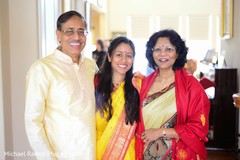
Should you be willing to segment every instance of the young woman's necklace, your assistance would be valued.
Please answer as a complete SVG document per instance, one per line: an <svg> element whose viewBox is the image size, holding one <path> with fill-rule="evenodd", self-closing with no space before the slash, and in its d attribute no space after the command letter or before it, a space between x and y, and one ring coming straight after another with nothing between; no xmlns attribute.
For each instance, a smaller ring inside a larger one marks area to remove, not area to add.
<svg viewBox="0 0 240 160"><path fill-rule="evenodd" d="M114 90L118 89L121 84L123 81L119 81L121 82L113 82L113 84Z"/></svg>

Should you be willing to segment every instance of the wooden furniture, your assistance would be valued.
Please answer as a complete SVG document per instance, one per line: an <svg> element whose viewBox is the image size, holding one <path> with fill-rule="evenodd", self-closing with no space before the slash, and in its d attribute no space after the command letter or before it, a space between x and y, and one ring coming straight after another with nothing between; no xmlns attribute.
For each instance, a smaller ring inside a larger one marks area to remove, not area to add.
<svg viewBox="0 0 240 160"><path fill-rule="evenodd" d="M210 121L210 132L212 128L213 136L214 137L209 138L209 142L205 143L208 148L213 148L230 149L234 150L239 147L238 146L238 111L236 107L234 107L233 102L232 95L237 92L237 69L235 68L215 68L215 97L211 101Z"/></svg>

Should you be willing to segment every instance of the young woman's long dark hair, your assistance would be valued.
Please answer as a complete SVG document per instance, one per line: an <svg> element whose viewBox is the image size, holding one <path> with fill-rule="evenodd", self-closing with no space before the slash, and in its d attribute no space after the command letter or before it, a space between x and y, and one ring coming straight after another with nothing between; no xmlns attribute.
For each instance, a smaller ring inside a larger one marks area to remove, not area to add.
<svg viewBox="0 0 240 160"><path fill-rule="evenodd" d="M111 120L113 113L113 108L111 104L112 103L111 94L113 91L114 87L112 82L112 78L113 70L112 72L111 62L109 62L107 56L106 56L102 66L95 78L95 84L97 84L95 88L95 93L97 110L99 110L102 115L107 114L107 120ZM125 105L126 119L126 124L131 123L129 124L133 124L134 121L137 122L139 121L139 96L137 91L132 84L133 70L133 65L127 73L126 71L124 90ZM113 54L118 45L122 43L129 44L133 51L133 56L135 56L135 47L132 41L129 39L125 37L118 37L113 40L112 40L108 49L108 55L111 57Z"/></svg>

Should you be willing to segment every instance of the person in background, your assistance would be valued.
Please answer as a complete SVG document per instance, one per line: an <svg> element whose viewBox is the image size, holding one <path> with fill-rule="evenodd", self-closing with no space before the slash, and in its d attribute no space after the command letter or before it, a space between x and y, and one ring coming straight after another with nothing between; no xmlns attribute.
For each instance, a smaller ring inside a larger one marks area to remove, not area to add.
<svg viewBox="0 0 240 160"><path fill-rule="evenodd" d="M193 59L187 59L187 62L186 62L184 67L188 73L194 75L194 73L197 69L197 61Z"/></svg>
<svg viewBox="0 0 240 160"><path fill-rule="evenodd" d="M112 39L105 39L104 42L104 50L107 51L109 46Z"/></svg>
<svg viewBox="0 0 240 160"><path fill-rule="evenodd" d="M79 13L75 11L68 11L58 17L56 34L59 45L53 52L54 53L42 59L38 60L31 65L26 77L26 97L25 120L26 133L31 146L38 160L54 160L58 159L77 160L83 159L90 160L95 160L96 151L95 114L94 80L94 76L97 71L96 63L91 59L85 58L81 52L84 48L86 43L87 29L87 25L83 16Z"/></svg>
<svg viewBox="0 0 240 160"><path fill-rule="evenodd" d="M108 51L107 57L103 63L102 67L96 75L95 78L96 116L96 120L97 150L97 160L135 160L135 133L136 123L139 119L139 98L138 91L134 87L132 83L133 69L133 64L135 53L135 49L134 45L132 41L125 37L116 37L110 44Z"/></svg>
<svg viewBox="0 0 240 160"><path fill-rule="evenodd" d="M134 84L140 91L140 121L138 124L136 131L136 155L138 160L158 159L193 160L206 160L207 153L204 144L207 140L206 136L208 132L210 103L206 94L202 86L193 75L187 73L184 67L188 50L185 44L185 42L176 31L166 29L155 33L150 37L147 43L146 56L150 65L155 71L145 78L138 78L137 73L135 76ZM142 80L142 84L136 81L138 79Z"/></svg>
<svg viewBox="0 0 240 160"><path fill-rule="evenodd" d="M92 52L92 57L96 62L98 67L100 68L104 59L106 55L106 51L104 49L104 41L100 39L98 39L96 45L96 50Z"/></svg>

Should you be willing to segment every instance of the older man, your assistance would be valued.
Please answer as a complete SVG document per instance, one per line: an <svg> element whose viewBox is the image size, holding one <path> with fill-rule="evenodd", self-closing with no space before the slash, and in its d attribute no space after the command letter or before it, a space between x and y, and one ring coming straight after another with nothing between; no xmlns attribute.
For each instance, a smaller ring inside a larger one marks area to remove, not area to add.
<svg viewBox="0 0 240 160"><path fill-rule="evenodd" d="M96 141L95 136L95 111L94 88L93 78L97 68L96 64L93 60L85 58L81 53L84 48L86 43L87 27L86 21L82 15L75 11L70 11L62 14L57 21L57 28L56 33L59 44L58 48L50 55L33 63L27 75L26 86L26 103L25 118L26 130L29 141L36 155L37 159L48 160L57 159L78 160L82 159L87 160L95 160L95 145Z"/></svg>

